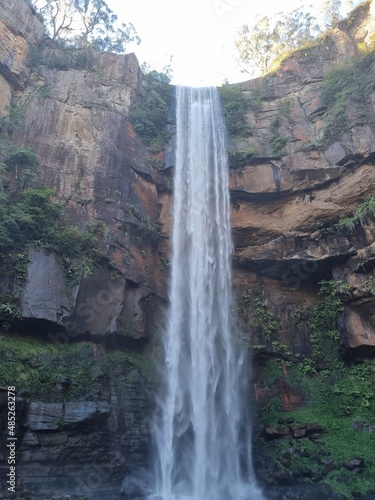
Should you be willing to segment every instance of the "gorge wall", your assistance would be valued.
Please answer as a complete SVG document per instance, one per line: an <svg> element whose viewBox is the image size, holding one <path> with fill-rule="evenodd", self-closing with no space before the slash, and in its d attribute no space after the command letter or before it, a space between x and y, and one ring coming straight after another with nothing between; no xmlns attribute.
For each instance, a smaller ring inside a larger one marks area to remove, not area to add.
<svg viewBox="0 0 375 500"><path fill-rule="evenodd" d="M61 49L46 39L43 25L26 0L0 1L0 66L1 160L6 166L4 188L9 197L19 189L23 164L20 149L34 152L38 161L38 183L54 189L53 200L63 207L66 224L95 235L96 258L84 244L77 257L69 247L82 244L73 231L64 232L66 242L30 242L14 250L4 247L1 272L0 402L3 439L5 435L5 387L11 385L17 388L18 477L20 493L81 495L99 499L119 497L122 480L131 469L147 464L152 392L158 380L152 363L160 351L158 337L168 299L168 262L172 204L173 140L167 148L166 158L146 146L130 117L132 106L144 97L143 77L135 56ZM258 406L254 433L259 478L275 498L285 487L284 498L307 498L309 485L321 486L320 495L371 498L373 464L362 443L371 448L374 439L373 402L375 335L374 297L375 291L374 200L375 116L374 59L360 51L372 49L375 21L368 2L316 43L287 57L272 75L230 86L246 109L244 131L230 138L234 285L240 336L253 355L253 385ZM21 109L23 122L11 128L8 121ZM342 95L334 86L330 80L347 84ZM341 444L348 440L359 444L348 450ZM327 399L339 410L338 414L326 407ZM338 113L331 102L342 103Z"/></svg>

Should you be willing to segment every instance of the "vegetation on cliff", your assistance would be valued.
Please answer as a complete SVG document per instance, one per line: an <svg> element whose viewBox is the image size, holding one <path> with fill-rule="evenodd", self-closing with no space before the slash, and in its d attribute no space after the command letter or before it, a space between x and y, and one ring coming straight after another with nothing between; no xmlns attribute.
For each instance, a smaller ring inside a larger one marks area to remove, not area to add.
<svg viewBox="0 0 375 500"><path fill-rule="evenodd" d="M324 115L324 125L322 142L325 147L338 140L348 129L349 114L355 112L361 123L368 123L371 118L369 114L369 108L371 96L375 89L375 84L372 72L368 70L375 63L375 51L365 52L334 66L329 70L325 74L322 86L322 102L326 107L326 111Z"/></svg>
<svg viewBox="0 0 375 500"><path fill-rule="evenodd" d="M38 157L31 147L17 145L12 139L14 131L23 125L23 109L13 106L0 119L0 270L3 277L7 277L7 285L2 292L2 303L0 307L0 320L11 319L19 314L17 306L20 292L26 276L29 251L33 248L41 248L55 252L61 256L68 284L76 283L82 272L86 275L92 273L95 266L103 257L100 250L100 243L103 237L104 228L102 224L95 223L82 228L69 224L64 214L64 208L54 200L54 191L38 182Z"/></svg>
<svg viewBox="0 0 375 500"><path fill-rule="evenodd" d="M165 73L159 73L155 71L151 71L144 76L141 90L140 97L133 105L131 110L130 119L133 123L134 129L141 137L144 141L150 153L156 153L162 151L169 137L167 129L168 113L172 95L172 88L169 83L169 76Z"/></svg>
<svg viewBox="0 0 375 500"><path fill-rule="evenodd" d="M293 51L313 45L326 36L326 32L342 18L342 6L340 0L327 0L322 6L320 12L313 9L311 5L306 9L298 8L290 12L280 12L271 16L258 16L252 24L244 24L237 33L235 44L237 55L237 61L243 72L254 74L265 74L277 68L280 61ZM353 2L348 2L346 8L353 8ZM369 3L360 1L360 6Z"/></svg>
<svg viewBox="0 0 375 500"><path fill-rule="evenodd" d="M85 342L71 342L64 345L57 345L43 341L13 334L0 334L0 386L5 387L13 385L31 401L58 402L79 400L83 398L93 401L102 399L108 390L108 381L109 377L123 376L130 383L135 381L140 374L150 385L155 379L155 373L153 361L149 351L139 352L131 352L107 350L103 347Z"/></svg>
<svg viewBox="0 0 375 500"><path fill-rule="evenodd" d="M118 25L117 15L112 11L104 0L30 0L45 25L52 40L57 41L61 44L78 48L90 46L96 50L102 51L124 52L128 43L134 41L140 44L140 39L132 23Z"/></svg>
<svg viewBox="0 0 375 500"><path fill-rule="evenodd" d="M337 292L343 285L333 280L322 282L320 290L322 297L312 309L295 310L295 321L310 332L311 353L307 356L294 355L289 346L284 346L271 339L278 327L275 316L260 299L255 311L255 322L264 331L264 335L272 344L276 356L269 359L260 369L258 377L275 394L261 412L261 419L264 426L261 435L265 446L264 451L270 458L275 477L288 484L295 484L321 481L331 486L334 491L349 499L374 490L375 461L373 456L375 419L373 410L375 398L375 362L368 360L357 364L343 363L339 349L340 336L336 320L342 311L342 304Z"/></svg>

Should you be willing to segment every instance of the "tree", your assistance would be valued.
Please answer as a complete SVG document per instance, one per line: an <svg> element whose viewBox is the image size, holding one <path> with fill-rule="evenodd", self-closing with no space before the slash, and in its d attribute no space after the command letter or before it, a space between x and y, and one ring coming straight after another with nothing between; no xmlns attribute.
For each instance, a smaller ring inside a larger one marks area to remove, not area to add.
<svg viewBox="0 0 375 500"><path fill-rule="evenodd" d="M324 0L322 7L322 10L325 26L326 29L334 25L338 20L342 19L341 10L342 4L341 0Z"/></svg>
<svg viewBox="0 0 375 500"><path fill-rule="evenodd" d="M266 73L271 69L273 62L283 54L290 50L295 49L307 42L313 40L318 30L316 20L311 14L300 9L296 9L290 13L280 13L273 17L264 16L257 19L253 26L245 25L238 31L235 44L238 54L237 60L243 71L253 74L257 72L262 74Z"/></svg>
<svg viewBox="0 0 375 500"><path fill-rule="evenodd" d="M42 15L50 35L53 40L69 36L73 30L72 26L74 19L74 7L72 3L64 0L47 0L43 2L40 0L36 0L32 3L38 10L41 15Z"/></svg>
<svg viewBox="0 0 375 500"><path fill-rule="evenodd" d="M238 61L241 67L244 72L253 73L258 69L261 73L265 73L268 71L270 62L272 58L273 43L272 32L270 26L270 18L267 16L263 16L257 20L256 24L251 28L246 24L241 27L237 34L237 39L235 42L235 46L238 52Z"/></svg>
<svg viewBox="0 0 375 500"><path fill-rule="evenodd" d="M124 52L127 44L134 41L139 44L140 40L132 23L118 25L118 16L112 11L104 0L34 0L33 5L38 8L39 12L43 17L50 35L53 40L62 40L69 43L83 47L90 45L98 50L103 51Z"/></svg>

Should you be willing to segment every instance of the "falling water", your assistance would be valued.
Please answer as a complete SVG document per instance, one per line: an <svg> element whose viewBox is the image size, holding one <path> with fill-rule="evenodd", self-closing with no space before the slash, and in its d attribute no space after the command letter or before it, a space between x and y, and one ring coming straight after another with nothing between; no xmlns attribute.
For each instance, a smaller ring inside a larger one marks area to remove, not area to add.
<svg viewBox="0 0 375 500"><path fill-rule="evenodd" d="M155 467L156 481L155 491L149 498L165 500L256 500L264 498L255 482L252 468L249 430L250 426L244 417L245 398L243 391L242 359L233 342L231 331L231 251L230 214L226 136L218 92L213 88L197 88L177 87L177 145L175 179L172 279L170 296L171 302L168 327L165 336L165 385L159 406L160 414L154 428L156 451Z"/></svg>

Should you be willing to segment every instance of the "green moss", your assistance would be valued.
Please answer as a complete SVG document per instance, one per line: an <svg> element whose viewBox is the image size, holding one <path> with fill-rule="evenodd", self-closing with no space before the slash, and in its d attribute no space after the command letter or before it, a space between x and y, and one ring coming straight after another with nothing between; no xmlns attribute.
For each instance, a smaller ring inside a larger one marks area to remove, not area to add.
<svg viewBox="0 0 375 500"><path fill-rule="evenodd" d="M136 368L149 384L155 382L156 374L155 362L149 350L142 351L144 352L116 351L107 351L105 357L106 357L106 361L110 371L125 370L129 376L129 372L132 368Z"/></svg>
<svg viewBox="0 0 375 500"><path fill-rule="evenodd" d="M89 399L99 399L100 393L103 389L103 382L105 378L105 366L99 359L95 359L90 344L86 343L73 343L60 347L33 339L10 335L0 335L0 386L14 385L18 391L22 390L27 392L31 400L40 400L48 402L60 402L64 400L72 400L89 395Z"/></svg>

